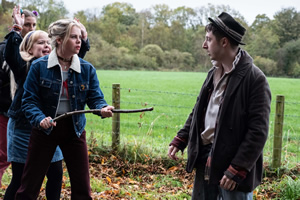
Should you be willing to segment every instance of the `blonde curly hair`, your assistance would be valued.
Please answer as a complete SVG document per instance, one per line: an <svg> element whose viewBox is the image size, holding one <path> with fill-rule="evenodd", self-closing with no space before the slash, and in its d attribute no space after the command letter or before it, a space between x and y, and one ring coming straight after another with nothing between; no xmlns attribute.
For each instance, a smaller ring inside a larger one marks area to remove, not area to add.
<svg viewBox="0 0 300 200"><path fill-rule="evenodd" d="M69 19L60 19L50 24L48 28L48 35L51 40L51 43L52 47L58 47L57 39L59 39L59 38L63 40L62 45L62 50L64 50L65 43L67 42L66 37L67 39L70 34L71 30L73 26L76 26L80 28L80 24L75 20Z"/></svg>

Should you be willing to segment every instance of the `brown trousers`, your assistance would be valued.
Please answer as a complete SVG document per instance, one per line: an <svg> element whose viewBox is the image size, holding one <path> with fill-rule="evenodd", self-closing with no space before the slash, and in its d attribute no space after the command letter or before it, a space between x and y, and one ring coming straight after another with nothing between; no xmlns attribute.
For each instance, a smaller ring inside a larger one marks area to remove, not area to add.
<svg viewBox="0 0 300 200"><path fill-rule="evenodd" d="M89 162L86 141L85 131L84 130L80 138L76 135L71 117L67 118L57 122L57 126L53 128L52 132L48 135L36 128L33 128L30 139L28 155L25 166L20 187L17 192L15 199L18 200L36 200L39 194L40 189L54 153L57 145L61 148L68 171L71 184L71 200L91 200L91 193L89 171Z"/></svg>

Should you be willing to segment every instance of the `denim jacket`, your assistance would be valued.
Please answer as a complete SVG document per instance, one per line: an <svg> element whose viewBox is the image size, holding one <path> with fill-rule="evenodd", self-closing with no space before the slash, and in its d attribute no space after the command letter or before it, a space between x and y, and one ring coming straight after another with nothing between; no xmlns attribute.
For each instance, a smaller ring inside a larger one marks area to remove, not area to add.
<svg viewBox="0 0 300 200"><path fill-rule="evenodd" d="M23 39L19 33L12 31L5 36L7 43L4 53L4 57L10 68L13 73L17 86L17 90L16 90L14 98L8 111L8 117L12 118L16 120L16 126L20 128L24 127L31 127L28 121L25 117L22 111L21 106L21 101L24 90L23 87L24 82L25 82L28 70L27 63L28 62L24 61L20 55L19 47ZM80 51L78 55L79 57L83 58L90 47L89 40L83 41L82 39L82 43ZM33 58L28 64L30 66L31 62L37 58Z"/></svg>
<svg viewBox="0 0 300 200"><path fill-rule="evenodd" d="M62 80L62 72L56 54L56 48L50 54L34 61L31 66L24 85L24 93L22 99L22 109L26 117L30 121L31 125L42 129L40 123L44 118L49 116L53 118L57 115L57 111L59 104L61 90L63 85ZM108 105L104 99L104 96L99 86L99 82L97 77L96 70L90 63L80 58L76 55L74 55L72 61L68 74L68 94L70 99L71 111L81 110L85 110L86 103L90 109L100 109ZM73 124L77 135L79 138L82 133L86 124L86 119L84 114L78 114L76 115L72 115ZM46 134L50 134L52 128L46 129L48 130L43 129ZM95 114L100 116L100 112Z"/></svg>

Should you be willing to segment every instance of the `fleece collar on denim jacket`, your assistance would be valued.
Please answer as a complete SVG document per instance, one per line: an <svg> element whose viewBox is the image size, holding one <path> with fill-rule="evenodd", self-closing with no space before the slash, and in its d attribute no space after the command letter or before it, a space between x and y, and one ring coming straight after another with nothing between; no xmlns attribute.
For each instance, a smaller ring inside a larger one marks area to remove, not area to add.
<svg viewBox="0 0 300 200"><path fill-rule="evenodd" d="M60 66L56 52L56 48L55 47L49 55L48 61L48 65L47 68L51 68L57 65L59 65ZM81 67L79 58L77 54L73 55L73 56L70 68L79 73L81 73Z"/></svg>

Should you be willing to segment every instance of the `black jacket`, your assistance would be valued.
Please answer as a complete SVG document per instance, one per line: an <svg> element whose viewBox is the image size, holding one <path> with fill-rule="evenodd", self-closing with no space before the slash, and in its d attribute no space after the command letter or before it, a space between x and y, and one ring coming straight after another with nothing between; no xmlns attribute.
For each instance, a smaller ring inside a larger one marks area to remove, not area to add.
<svg viewBox="0 0 300 200"><path fill-rule="evenodd" d="M261 182L263 171L263 148L268 136L269 120L271 98L271 94L269 86L265 76L260 69L255 66L252 59L247 52L242 50L242 55L235 69L230 76L228 82L223 101L220 107L216 125L214 140L211 153L211 169L209 182L213 184L218 184L227 169L230 165L238 166L248 171L246 179L239 185L238 190L246 192L252 192ZM202 144L200 135L204 128L204 119L206 110L209 100L210 94L213 89L213 80L214 68L208 72L208 75L202 87L196 103L183 128L178 132L177 136L187 141L188 149L188 159L186 169L190 173L199 163L200 157L199 153Z"/></svg>
<svg viewBox="0 0 300 200"><path fill-rule="evenodd" d="M10 71L8 65L4 66L3 65L5 59L4 58L4 50L6 46L6 40L4 40L4 41L0 43L0 114L6 116L7 114L7 112L12 102L10 92Z"/></svg>

